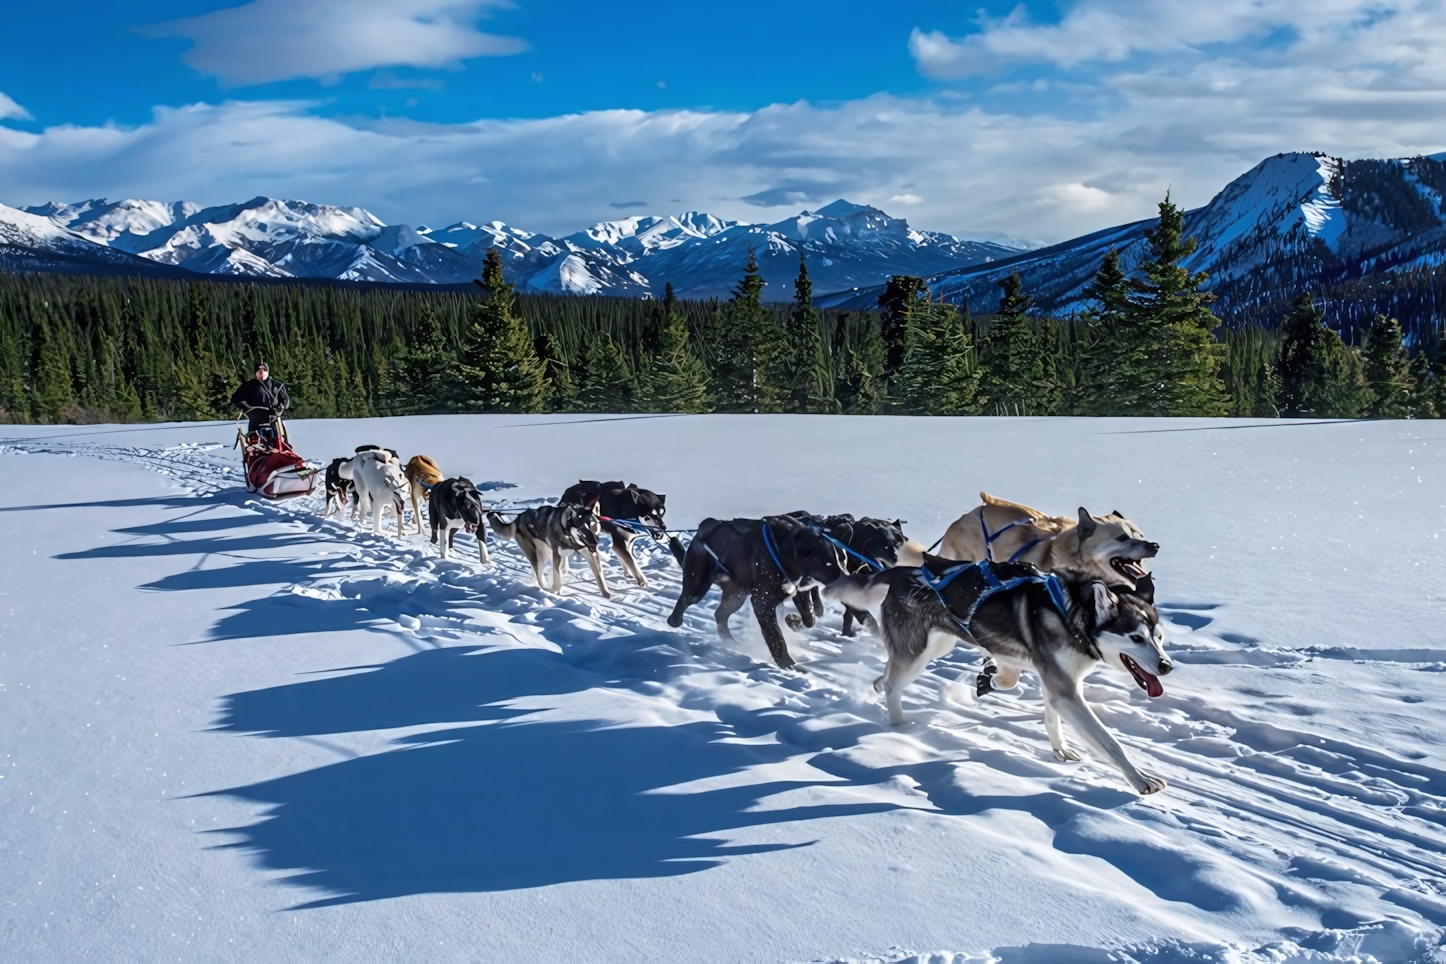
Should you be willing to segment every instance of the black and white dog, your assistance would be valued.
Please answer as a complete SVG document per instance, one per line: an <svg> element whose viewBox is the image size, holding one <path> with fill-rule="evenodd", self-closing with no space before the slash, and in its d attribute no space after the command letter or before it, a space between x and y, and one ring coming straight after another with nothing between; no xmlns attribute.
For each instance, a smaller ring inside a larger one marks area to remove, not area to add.
<svg viewBox="0 0 1446 964"><path fill-rule="evenodd" d="M1062 762L1080 759L1066 741L1059 721L1067 721L1091 749L1114 765L1139 794L1153 793L1165 787L1165 780L1137 769L1083 698L1082 680L1101 662L1129 674L1151 698L1164 694L1158 676L1170 673L1174 665L1163 650L1163 635L1153 603L1153 584L1146 578L1134 593L1118 593L1085 575L1065 570L1047 574L1025 563L961 563L929 555L922 567L895 568L879 574L847 576L825 589L825 594L861 609L880 607L882 629L889 656L887 671L873 685L885 695L891 725L902 725L901 693L933 660L951 651L959 638L974 643L1003 665L1036 671L1044 687L1046 728L1055 754Z"/></svg>
<svg viewBox="0 0 1446 964"><path fill-rule="evenodd" d="M350 476L352 460L348 457L339 457L334 459L325 471L325 484L326 500L324 517L341 511L341 508L348 504L349 495L355 490Z"/></svg>
<svg viewBox="0 0 1446 964"><path fill-rule="evenodd" d="M431 528L431 541L435 544L440 542L441 559L447 559L457 531L461 529L476 536L479 552L479 561L485 565L491 563L486 546L486 522L479 492L468 479L459 477L444 480L433 486L428 503L428 511Z"/></svg>
<svg viewBox="0 0 1446 964"><path fill-rule="evenodd" d="M896 566L917 566L922 564L925 547L906 538L902 531L903 520L884 520L867 517L856 519L848 513L821 517L800 511L789 514L814 527L841 544L845 571L850 574L875 572ZM869 613L845 606L841 635L854 636L854 622L874 621ZM811 604L816 616L822 616L822 601L816 587L811 592Z"/></svg>
<svg viewBox="0 0 1446 964"><path fill-rule="evenodd" d="M500 539L515 540L532 565L539 587L546 589L542 572L544 556L550 552L552 569L552 592L560 592L562 587L563 559L574 554L583 554L590 566L603 597L612 596L602 571L598 548L600 523L594 509L570 503L529 508L509 522L494 512L488 512L487 517L493 530Z"/></svg>
<svg viewBox="0 0 1446 964"><path fill-rule="evenodd" d="M719 636L732 642L727 620L749 597L775 664L784 669L801 669L791 657L777 619L777 606L792 597L804 625L814 625L810 589L831 583L843 574L841 553L816 530L795 517L784 515L760 519L704 520L685 552L677 538L670 539L670 547L683 569L680 597L667 623L676 628L682 624L684 612L702 599L716 582L723 595L715 615Z"/></svg>
<svg viewBox="0 0 1446 964"><path fill-rule="evenodd" d="M580 481L563 492L560 502L595 507L600 518L601 530L610 536L612 551L641 588L649 585L638 567L632 551L633 542L649 530L664 530L665 496L639 487L632 483Z"/></svg>

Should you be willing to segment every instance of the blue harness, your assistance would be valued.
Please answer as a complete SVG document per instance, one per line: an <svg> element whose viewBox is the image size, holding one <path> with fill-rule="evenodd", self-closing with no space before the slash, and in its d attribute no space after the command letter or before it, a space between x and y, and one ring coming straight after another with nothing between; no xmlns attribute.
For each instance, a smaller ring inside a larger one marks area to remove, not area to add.
<svg viewBox="0 0 1446 964"><path fill-rule="evenodd" d="M988 560L994 561L992 547L993 543L1005 533L1015 527L1026 523L1022 520L1010 523L991 534L984 517L984 512L980 511L980 522ZM1016 562L1026 552L1035 545L1044 540L1040 536L1027 542L1011 555L1007 562Z"/></svg>
<svg viewBox="0 0 1446 964"><path fill-rule="evenodd" d="M859 553L818 526L810 524L809 528L848 555L860 561L875 571L880 572L887 568L877 561Z"/></svg>
<svg viewBox="0 0 1446 964"><path fill-rule="evenodd" d="M935 577L925 566L916 569L916 578L920 584L934 591L945 608L967 633L977 611L983 603L995 594L1031 583L1044 585L1061 616L1068 616L1069 602L1062 582L1055 573L1036 570L1030 573L1005 580L999 578L988 559L977 562L967 562L952 566ZM984 581L983 591L975 598L966 614L962 616L951 609L943 595L943 590L961 574L976 568Z"/></svg>

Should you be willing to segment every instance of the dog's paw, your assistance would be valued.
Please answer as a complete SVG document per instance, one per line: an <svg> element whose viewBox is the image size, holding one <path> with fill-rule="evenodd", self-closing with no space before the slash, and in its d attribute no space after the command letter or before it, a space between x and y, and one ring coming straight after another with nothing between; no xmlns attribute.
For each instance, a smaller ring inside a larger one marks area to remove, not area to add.
<svg viewBox="0 0 1446 964"><path fill-rule="evenodd" d="M803 620L798 614L786 614L785 621L786 625L791 629L798 632L803 626Z"/></svg>
<svg viewBox="0 0 1446 964"><path fill-rule="evenodd" d="M1054 755L1059 762L1079 762L1082 758L1079 752L1070 747L1066 746L1054 750Z"/></svg>
<svg viewBox="0 0 1446 964"><path fill-rule="evenodd" d="M1167 783L1162 777L1141 771L1137 774L1139 778L1138 782L1132 780L1134 787L1139 794L1146 795L1158 792L1166 788Z"/></svg>
<svg viewBox="0 0 1446 964"><path fill-rule="evenodd" d="M987 664L984 669L980 672L976 678L976 697L982 697L994 690L994 678L998 670L993 664Z"/></svg>
<svg viewBox="0 0 1446 964"><path fill-rule="evenodd" d="M875 691L881 693L885 692L886 687L885 684L885 676L880 675L873 683L873 687Z"/></svg>

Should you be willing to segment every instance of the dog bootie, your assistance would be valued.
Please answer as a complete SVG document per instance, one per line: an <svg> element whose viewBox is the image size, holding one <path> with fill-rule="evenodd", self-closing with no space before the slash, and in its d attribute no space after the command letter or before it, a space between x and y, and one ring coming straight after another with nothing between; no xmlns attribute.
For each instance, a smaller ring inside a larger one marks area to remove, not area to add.
<svg viewBox="0 0 1446 964"><path fill-rule="evenodd" d="M991 662L987 662L976 678L976 696L981 697L994 690L994 678L998 671L998 666Z"/></svg>

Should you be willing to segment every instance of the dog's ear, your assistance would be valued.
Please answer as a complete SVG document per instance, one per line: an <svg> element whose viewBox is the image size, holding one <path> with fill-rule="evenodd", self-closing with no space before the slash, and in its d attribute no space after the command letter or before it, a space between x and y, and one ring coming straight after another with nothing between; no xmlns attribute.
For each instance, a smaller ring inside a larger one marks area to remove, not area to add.
<svg viewBox="0 0 1446 964"><path fill-rule="evenodd" d="M1113 510L1111 514L1115 517L1122 519L1126 517L1118 510Z"/></svg>
<svg viewBox="0 0 1446 964"><path fill-rule="evenodd" d="M1098 525L1093 518L1084 507L1080 507L1078 511L1078 532L1081 543L1092 535Z"/></svg>
<svg viewBox="0 0 1446 964"><path fill-rule="evenodd" d="M1107 623L1118 615L1118 599L1103 582L1092 582L1093 599L1097 622L1101 624Z"/></svg>
<svg viewBox="0 0 1446 964"><path fill-rule="evenodd" d="M659 493L657 497L660 504L665 504L666 500L666 495Z"/></svg>
<svg viewBox="0 0 1446 964"><path fill-rule="evenodd" d="M1133 594L1151 605L1154 605L1155 593L1155 587L1152 574L1146 572L1146 575L1136 581L1136 585Z"/></svg>

